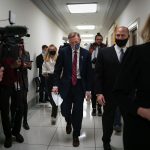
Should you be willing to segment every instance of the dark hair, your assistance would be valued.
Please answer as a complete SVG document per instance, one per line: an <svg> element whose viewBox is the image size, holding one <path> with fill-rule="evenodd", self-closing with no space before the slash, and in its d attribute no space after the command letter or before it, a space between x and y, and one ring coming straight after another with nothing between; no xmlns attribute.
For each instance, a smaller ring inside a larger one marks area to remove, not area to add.
<svg viewBox="0 0 150 150"><path fill-rule="evenodd" d="M98 36L102 37L103 40L103 36L99 33L98 32L96 36L95 37L95 41L97 37Z"/></svg>
<svg viewBox="0 0 150 150"><path fill-rule="evenodd" d="M46 45L42 45L42 49L48 48L48 46Z"/></svg>

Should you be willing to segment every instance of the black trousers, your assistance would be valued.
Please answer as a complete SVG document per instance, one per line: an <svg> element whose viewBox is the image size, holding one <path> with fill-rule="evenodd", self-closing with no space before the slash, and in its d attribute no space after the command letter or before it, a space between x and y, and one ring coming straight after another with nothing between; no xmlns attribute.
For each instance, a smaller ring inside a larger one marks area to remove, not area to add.
<svg viewBox="0 0 150 150"><path fill-rule="evenodd" d="M113 127L115 114L117 107L117 106L113 99L112 100L112 96L105 96L105 98L106 104L103 106L104 110L102 118L102 124L103 132L102 141L105 143L110 143L111 139L111 136L113 132Z"/></svg>
<svg viewBox="0 0 150 150"><path fill-rule="evenodd" d="M9 99L12 93L12 87L2 86L1 89L1 93L0 97L1 96L0 100L1 116L2 124L5 137L9 137L8 138L12 136L11 131L11 126L9 114L9 107L10 109L9 104Z"/></svg>
<svg viewBox="0 0 150 150"><path fill-rule="evenodd" d="M7 137L11 137L13 131L13 134L17 134L20 133L22 120L23 108L23 104L22 100L23 94L22 96L22 91L18 91L16 94L16 92L14 88L14 87L3 86L2 88L1 86L1 94L2 92L0 102L1 110L1 114L2 124L5 136ZM13 108L15 111L14 110L15 115L14 120L14 124L11 132L11 128L10 115L9 117L10 111L10 104L9 102L10 98L13 94L14 99L12 103L13 103Z"/></svg>
<svg viewBox="0 0 150 150"><path fill-rule="evenodd" d="M40 81L39 95L39 101L42 102L46 102L46 101L48 98L48 94L46 90L46 81L45 77L41 75L40 78L41 83Z"/></svg>
<svg viewBox="0 0 150 150"><path fill-rule="evenodd" d="M57 107L52 97L51 91L53 86L54 76L54 74L49 74L47 78L45 79L46 85L46 93L48 93L48 98L49 96L50 103L52 106L52 111L51 116L55 118L57 117L57 115L58 105Z"/></svg>
<svg viewBox="0 0 150 150"><path fill-rule="evenodd" d="M12 116L11 121L13 123L12 130L13 134L17 134L20 133L22 121L24 110L24 102L26 98L26 92L23 90L17 90L19 91L13 90L13 92L11 96L11 118Z"/></svg>
<svg viewBox="0 0 150 150"><path fill-rule="evenodd" d="M91 97L92 104L92 108L95 109L96 109L96 105L99 112L100 110L101 112L101 105L97 103L97 99L96 101L97 98L95 92L95 69L92 69L91 83L92 88L91 91L92 99Z"/></svg>
<svg viewBox="0 0 150 150"><path fill-rule="evenodd" d="M76 85L75 86L71 86L70 91L69 91L67 96L66 97L63 101L62 105L61 106L61 111L63 116L64 116L67 123L72 124L73 128L73 137L77 137L80 136L80 132L82 124L83 114L83 103L85 95L85 92L83 90L81 80L78 80Z"/></svg>

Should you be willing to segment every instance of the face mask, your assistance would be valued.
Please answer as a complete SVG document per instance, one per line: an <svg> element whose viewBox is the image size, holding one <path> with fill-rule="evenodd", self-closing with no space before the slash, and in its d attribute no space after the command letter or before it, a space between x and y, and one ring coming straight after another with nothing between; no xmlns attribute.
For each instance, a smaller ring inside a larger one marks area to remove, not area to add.
<svg viewBox="0 0 150 150"><path fill-rule="evenodd" d="M74 46L72 46L73 51L74 50L78 50L80 47L80 43L79 43Z"/></svg>
<svg viewBox="0 0 150 150"><path fill-rule="evenodd" d="M46 53L46 51L44 50L42 50L42 54L45 55Z"/></svg>
<svg viewBox="0 0 150 150"><path fill-rule="evenodd" d="M49 51L50 56L51 55L55 55L56 53L56 51Z"/></svg>
<svg viewBox="0 0 150 150"><path fill-rule="evenodd" d="M115 39L116 44L120 47L124 47L126 44L128 40L128 38L123 40L117 39Z"/></svg>

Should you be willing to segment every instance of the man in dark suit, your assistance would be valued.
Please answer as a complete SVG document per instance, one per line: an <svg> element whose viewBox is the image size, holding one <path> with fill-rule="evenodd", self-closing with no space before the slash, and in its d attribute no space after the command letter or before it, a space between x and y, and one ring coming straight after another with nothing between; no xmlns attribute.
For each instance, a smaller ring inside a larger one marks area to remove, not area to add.
<svg viewBox="0 0 150 150"><path fill-rule="evenodd" d="M40 79L41 83L40 81L39 97L39 102L46 102L48 99L48 95L46 91L45 90L45 78L42 74L42 67L44 59L43 59L47 51L48 47L47 45L43 45L42 48L42 53L41 54L37 56L36 61L37 68L39 69L39 75ZM45 98L44 96L45 93Z"/></svg>
<svg viewBox="0 0 150 150"><path fill-rule="evenodd" d="M90 84L91 64L91 59L89 51L80 47L80 43L81 39L79 34L75 32L73 32L68 35L70 46L65 47L61 49L60 49L57 61L56 62L54 74L55 74L55 83L53 88L52 91L57 93L58 92L60 93L63 99L63 102L61 106L61 111L63 116L64 116L67 123L66 129L66 133L70 135L73 126L73 145L74 147L78 147L80 143L79 142L80 130L81 130L83 115L83 103L85 95L89 100L90 94L91 96L90 89L91 91Z"/></svg>
<svg viewBox="0 0 150 150"><path fill-rule="evenodd" d="M99 52L97 59L95 71L96 72L95 87L97 98L98 103L99 103L104 106L104 112L102 117L103 133L102 141L103 141L104 150L111 150L110 141L111 141L111 137L113 130L114 117L117 106L113 99L113 95L112 92L115 81L117 76L119 72L120 66L123 56L123 55L126 50L126 44L128 40L129 36L129 32L128 28L124 27L117 27L115 37L116 45L115 45L111 47L105 48L100 51Z"/></svg>

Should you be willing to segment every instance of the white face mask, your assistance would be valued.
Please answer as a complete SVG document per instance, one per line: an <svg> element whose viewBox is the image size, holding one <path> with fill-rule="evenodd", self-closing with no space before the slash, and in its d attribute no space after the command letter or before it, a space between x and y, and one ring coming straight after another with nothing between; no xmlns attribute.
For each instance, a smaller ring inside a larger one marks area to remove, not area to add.
<svg viewBox="0 0 150 150"><path fill-rule="evenodd" d="M45 55L46 53L46 51L44 50L42 50L42 55Z"/></svg>

